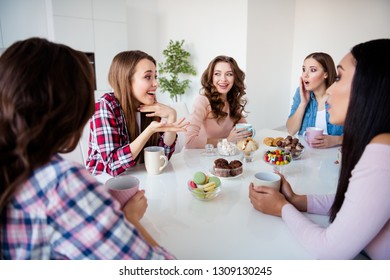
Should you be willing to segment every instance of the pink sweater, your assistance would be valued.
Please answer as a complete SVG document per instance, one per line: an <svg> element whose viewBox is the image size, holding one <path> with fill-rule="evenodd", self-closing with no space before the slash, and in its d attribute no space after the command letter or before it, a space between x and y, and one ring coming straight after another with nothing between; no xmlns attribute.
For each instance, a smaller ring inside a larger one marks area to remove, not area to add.
<svg viewBox="0 0 390 280"><path fill-rule="evenodd" d="M390 166L389 162L390 156L390 146L381 144L370 144L366 148L360 160L353 170L348 189L346 193L344 202L334 222L325 228L314 223L290 204L285 205L282 210L282 217L290 229L303 246L314 256L321 259L352 259L363 250L373 259L390 259ZM333 203L334 195L308 195L308 212L327 215L328 211Z"/></svg>
<svg viewBox="0 0 390 280"><path fill-rule="evenodd" d="M227 138L234 126L233 120L229 117L219 121L219 123L217 123L216 119L212 117L211 108L208 98L202 95L198 95L194 100L193 105L192 112L189 117L190 124L187 128L186 137L186 141L185 148L204 148L207 143L207 138ZM226 102L224 109L229 115L229 107ZM238 123L246 123L246 118L241 118Z"/></svg>

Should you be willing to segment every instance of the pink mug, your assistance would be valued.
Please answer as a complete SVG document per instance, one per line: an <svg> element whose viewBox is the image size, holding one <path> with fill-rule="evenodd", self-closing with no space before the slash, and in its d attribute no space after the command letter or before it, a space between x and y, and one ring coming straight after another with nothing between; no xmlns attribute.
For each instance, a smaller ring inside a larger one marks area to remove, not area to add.
<svg viewBox="0 0 390 280"><path fill-rule="evenodd" d="M115 199L119 201L121 208L123 208L130 198L138 192L139 188L139 181L136 177L128 175L122 175L110 179L106 181L105 185L107 188L109 192Z"/></svg>
<svg viewBox="0 0 390 280"><path fill-rule="evenodd" d="M320 128L316 127L307 127L305 132L303 133L303 137L305 140L309 145L310 146L312 146L311 142L318 136L323 135L324 130Z"/></svg>

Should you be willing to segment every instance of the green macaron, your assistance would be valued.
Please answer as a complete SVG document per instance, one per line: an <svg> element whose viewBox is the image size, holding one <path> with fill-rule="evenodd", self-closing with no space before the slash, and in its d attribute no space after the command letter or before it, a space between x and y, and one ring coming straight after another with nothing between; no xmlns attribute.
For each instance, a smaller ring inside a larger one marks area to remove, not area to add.
<svg viewBox="0 0 390 280"><path fill-rule="evenodd" d="M201 184L200 185L204 184L206 180L206 176L203 172L199 171L195 173L193 177L193 181L197 184Z"/></svg>
<svg viewBox="0 0 390 280"><path fill-rule="evenodd" d="M217 177L213 176L209 178L209 182L214 182L216 183L216 187L219 187L221 184L221 180Z"/></svg>

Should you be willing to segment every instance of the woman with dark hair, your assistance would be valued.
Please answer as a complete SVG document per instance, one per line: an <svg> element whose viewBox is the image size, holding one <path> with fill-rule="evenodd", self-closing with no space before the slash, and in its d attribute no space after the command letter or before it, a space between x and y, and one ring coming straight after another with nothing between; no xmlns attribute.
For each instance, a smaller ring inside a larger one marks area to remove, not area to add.
<svg viewBox="0 0 390 280"><path fill-rule="evenodd" d="M189 118L190 124L187 129L186 138L186 148L204 148L206 144L212 144L216 146L219 138L226 138L231 142L235 142L240 139L253 135L244 129L235 129L236 123L247 123L243 115L246 103L245 96L245 86L244 84L245 74L239 67L237 63L232 57L224 56L218 56L209 63L207 68L202 75L201 82L202 85L201 94L195 98L191 114Z"/></svg>
<svg viewBox="0 0 390 280"><path fill-rule="evenodd" d="M341 61L337 67L338 75L335 83L328 89L330 121L335 124L344 125L344 139L342 145L343 154L337 190L335 195L299 195L294 193L289 184L282 175L281 193L265 187L249 185L250 199L255 209L267 214L281 216L293 233L307 250L317 258L334 259L352 259L361 252L373 259L390 259L390 166L388 162L390 154L390 39L379 39L356 45ZM319 226L298 211L304 211L317 214L330 215L330 225L326 228Z"/></svg>
<svg viewBox="0 0 390 280"><path fill-rule="evenodd" d="M320 52L310 53L304 60L302 68L302 74L300 78L300 85L297 89L294 95L290 113L286 125L288 131L292 136L297 133L301 136L307 127L317 127L323 129L324 135L318 136L309 144L315 148L325 148L340 145L342 141L343 127L329 122L329 116L326 89L335 82L336 74L336 69L332 57L328 54Z"/></svg>
<svg viewBox="0 0 390 280"><path fill-rule="evenodd" d="M158 87L157 77L156 62L153 57L142 51L124 51L115 56L110 67L108 79L113 91L103 95L96 104L94 114L90 122L90 131L88 157L86 164L90 172L94 175L106 173L112 176L117 176L133 166L138 162L143 162L143 148L150 146L164 146L165 154L170 158L175 150L177 131L185 131L186 124L183 119L176 120L177 115L175 109L156 101L156 91Z"/></svg>
<svg viewBox="0 0 390 280"><path fill-rule="evenodd" d="M1 216L0 233L0 259L169 259L173 257L158 245L139 222L146 210L147 204L143 189L134 195L121 211L119 202L113 200L108 192L83 166L68 162L57 154L71 151L76 147L84 126L94 111L94 85L93 72L85 55L64 45L52 43L44 39L32 38L12 44L0 57L0 212Z"/></svg>

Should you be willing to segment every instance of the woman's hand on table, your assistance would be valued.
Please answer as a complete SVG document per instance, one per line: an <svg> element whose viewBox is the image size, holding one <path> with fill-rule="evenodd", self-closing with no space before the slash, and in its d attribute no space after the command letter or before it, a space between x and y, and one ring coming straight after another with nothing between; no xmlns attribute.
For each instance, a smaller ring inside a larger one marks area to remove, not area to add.
<svg viewBox="0 0 390 280"><path fill-rule="evenodd" d="M314 148L319 148L321 149L328 148L336 146L343 144L342 143L343 136L323 135L319 135L321 136L316 136L315 139L312 140L311 145Z"/></svg>
<svg viewBox="0 0 390 280"><path fill-rule="evenodd" d="M145 196L145 191L143 190L139 190L126 204L123 208L123 211L128 221L132 223L139 221L142 218L146 211L148 205L147 204L147 200Z"/></svg>
<svg viewBox="0 0 390 280"><path fill-rule="evenodd" d="M255 209L265 214L277 216L281 217L281 211L283 206L288 203L284 195L278 191L272 188L263 186L256 186L252 183L250 183L249 188L249 197L252 204Z"/></svg>

